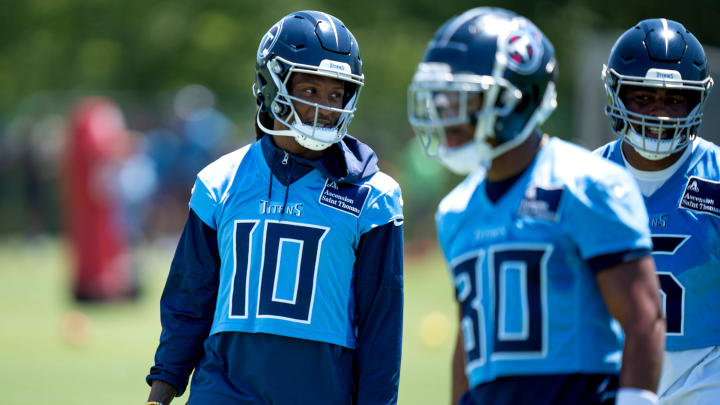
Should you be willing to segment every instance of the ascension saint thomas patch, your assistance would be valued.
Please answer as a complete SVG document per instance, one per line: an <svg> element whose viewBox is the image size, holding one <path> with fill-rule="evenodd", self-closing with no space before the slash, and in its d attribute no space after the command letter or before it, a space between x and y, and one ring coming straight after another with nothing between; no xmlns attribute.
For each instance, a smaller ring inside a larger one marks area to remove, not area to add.
<svg viewBox="0 0 720 405"><path fill-rule="evenodd" d="M521 203L518 211L518 215L523 216L527 216L549 221L557 222L559 219L559 208L564 189L562 188L552 188L530 187L527 191L525 196Z"/></svg>
<svg viewBox="0 0 720 405"><path fill-rule="evenodd" d="M683 196L679 204L679 208L687 209L693 211L706 213L720 218L720 182L717 182L701 178L692 175L688 180Z"/></svg>
<svg viewBox="0 0 720 405"><path fill-rule="evenodd" d="M336 209L359 218L363 206L370 192L370 187L366 185L360 186L351 184L341 183L328 179L321 193L319 200L320 204Z"/></svg>

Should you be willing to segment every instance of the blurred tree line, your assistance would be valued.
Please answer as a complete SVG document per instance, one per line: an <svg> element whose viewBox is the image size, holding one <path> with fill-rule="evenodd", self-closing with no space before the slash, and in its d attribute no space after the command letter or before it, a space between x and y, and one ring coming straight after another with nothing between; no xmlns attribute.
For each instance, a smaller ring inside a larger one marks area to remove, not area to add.
<svg viewBox="0 0 720 405"><path fill-rule="evenodd" d="M409 233L429 225L436 201L459 180L423 158L406 119L406 89L425 46L436 29L450 17L475 6L497 6L507 8L532 19L554 43L560 66L560 106L545 128L551 134L572 140L572 96L584 88L574 88L572 76L576 50L583 46L583 33L592 30L620 32L643 18L666 17L680 21L705 44L720 45L720 4L717 0L633 2L618 0L597 1L589 0L547 1L513 0L481 2L465 0L390 0L339 1L321 0L178 0L156 1L128 0L0 0L0 149L0 217L0 232L22 231L26 221L22 220L21 184L18 179L26 170L19 159L8 159L13 129L18 126L17 117L32 116L39 109L60 119L76 96L107 93L119 101L127 114L130 127L143 132L158 121L148 115L164 113L158 108L153 110L163 96L191 83L200 83L215 92L218 108L236 123L241 133L237 145L249 141L255 104L250 89L254 79L255 54L259 40L270 26L290 11L305 9L323 10L343 20L359 41L367 81L350 132L372 145L380 155L382 168L396 177L404 187L407 217L418 216L417 224L407 221ZM59 220L47 225L51 232L59 229ZM601 66L597 67L598 81L587 86L598 86ZM50 200L43 203L56 207L57 201Z"/></svg>

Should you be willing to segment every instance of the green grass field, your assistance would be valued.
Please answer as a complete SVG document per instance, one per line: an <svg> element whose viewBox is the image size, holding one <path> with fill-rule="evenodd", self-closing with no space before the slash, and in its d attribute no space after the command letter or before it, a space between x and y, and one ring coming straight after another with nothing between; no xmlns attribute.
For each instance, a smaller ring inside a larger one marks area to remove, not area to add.
<svg viewBox="0 0 720 405"><path fill-rule="evenodd" d="M173 251L166 249L148 249L138 253L143 267L142 279L145 290L141 299L135 302L95 305L78 305L71 300L67 286L68 267L63 242L53 240L30 244L14 239L0 241L0 378L0 403L6 405L45 404L64 405L122 405L143 403L149 393L144 378L150 366L160 331L158 301ZM456 313L445 267L439 254L434 251L426 255L406 259L405 287L406 291L403 360L399 404L404 405L437 405L449 402L451 336L456 328ZM186 395L172 403L185 404Z"/></svg>

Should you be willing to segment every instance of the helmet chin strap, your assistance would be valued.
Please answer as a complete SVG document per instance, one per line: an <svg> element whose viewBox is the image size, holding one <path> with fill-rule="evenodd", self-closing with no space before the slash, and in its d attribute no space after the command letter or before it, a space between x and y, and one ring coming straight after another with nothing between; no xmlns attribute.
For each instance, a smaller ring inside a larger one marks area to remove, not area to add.
<svg viewBox="0 0 720 405"><path fill-rule="evenodd" d="M264 126L261 121L259 115L259 111L257 115L256 113L256 122L259 128L264 132L271 135L290 136L294 136L294 133L289 130L290 129L282 130L278 130L270 129Z"/></svg>

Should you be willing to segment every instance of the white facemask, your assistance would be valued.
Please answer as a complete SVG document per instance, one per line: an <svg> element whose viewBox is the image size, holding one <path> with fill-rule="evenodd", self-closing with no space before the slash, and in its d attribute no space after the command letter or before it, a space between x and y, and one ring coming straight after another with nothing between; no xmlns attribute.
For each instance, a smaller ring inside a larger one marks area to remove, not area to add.
<svg viewBox="0 0 720 405"><path fill-rule="evenodd" d="M474 142L468 142L460 147L449 147L443 144L438 145L437 156L446 167L456 174L461 175L466 175L478 169L487 166L479 159L477 147Z"/></svg>

